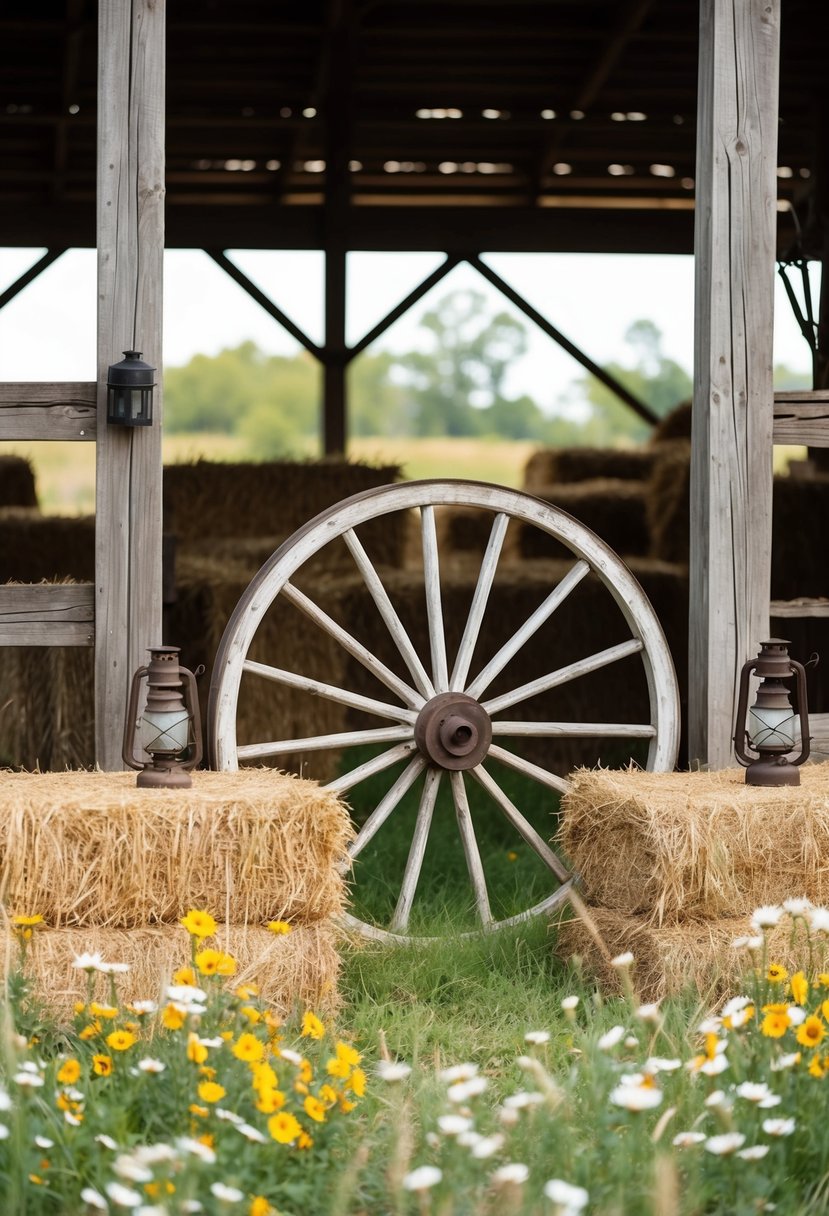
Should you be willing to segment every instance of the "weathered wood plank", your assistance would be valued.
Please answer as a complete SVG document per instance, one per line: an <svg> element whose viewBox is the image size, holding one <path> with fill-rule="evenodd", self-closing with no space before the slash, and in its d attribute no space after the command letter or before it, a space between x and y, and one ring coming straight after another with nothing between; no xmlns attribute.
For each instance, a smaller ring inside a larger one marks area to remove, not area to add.
<svg viewBox="0 0 829 1216"><path fill-rule="evenodd" d="M141 350L147 362L162 367L161 329L164 173L165 0L100 0L98 8L98 183L97 222L99 319L98 326L98 409L104 415L107 368L128 348ZM100 427L97 448L96 511L99 524L96 530L96 760L106 770L122 768L121 741L129 682L133 671L144 661L147 647L161 640L161 376L155 392L155 422L150 428Z"/></svg>
<svg viewBox="0 0 829 1216"><path fill-rule="evenodd" d="M96 436L97 414L97 387L95 382L68 382L0 382L0 440L30 441L49 440L74 441L93 441Z"/></svg>
<svg viewBox="0 0 829 1216"><path fill-rule="evenodd" d="M731 739L739 671L768 630L772 489L772 313L774 273L780 0L702 0L700 14L695 243L696 272L694 426L692 450L691 500L689 749L691 761L722 769L734 763Z"/></svg>
<svg viewBox="0 0 829 1216"><path fill-rule="evenodd" d="M784 619L791 618L795 619L829 617L829 598L823 597L815 598L804 597L788 601L774 600L770 602L769 614L771 618Z"/></svg>
<svg viewBox="0 0 829 1216"><path fill-rule="evenodd" d="M829 447L829 392L821 390L812 392L779 392L774 394L773 435L775 444L807 445L813 447Z"/></svg>
<svg viewBox="0 0 829 1216"><path fill-rule="evenodd" d="M94 638L94 597L92 584L8 584L0 587L0 646L92 646Z"/></svg>
<svg viewBox="0 0 829 1216"><path fill-rule="evenodd" d="M829 714L810 714L809 718L811 742L810 749L812 758L818 761L829 759Z"/></svg>

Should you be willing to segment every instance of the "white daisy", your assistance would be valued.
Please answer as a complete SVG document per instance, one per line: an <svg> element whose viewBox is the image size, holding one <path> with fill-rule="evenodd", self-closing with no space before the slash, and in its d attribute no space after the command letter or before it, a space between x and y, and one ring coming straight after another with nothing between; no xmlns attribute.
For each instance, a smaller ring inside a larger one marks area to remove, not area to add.
<svg viewBox="0 0 829 1216"><path fill-rule="evenodd" d="M508 1163L495 1170L491 1176L491 1183L496 1186L513 1184L521 1185L527 1181L529 1176L529 1169L527 1165L522 1163Z"/></svg>
<svg viewBox="0 0 829 1216"><path fill-rule="evenodd" d="M553 1179L545 1183L543 1190L546 1197L559 1206L574 1212L579 1212L589 1203L589 1194L584 1188L573 1185L561 1179Z"/></svg>
<svg viewBox="0 0 829 1216"><path fill-rule="evenodd" d="M675 1147L684 1148L694 1146L704 1141L706 1137L704 1133L692 1131L684 1131L676 1134L673 1138L672 1143Z"/></svg>
<svg viewBox="0 0 829 1216"><path fill-rule="evenodd" d="M444 1135L451 1136L455 1136L461 1133L470 1130L473 1126L473 1120L458 1114L446 1114L438 1117L437 1122L438 1128Z"/></svg>
<svg viewBox="0 0 829 1216"><path fill-rule="evenodd" d="M743 1149L737 1152L736 1156L745 1160L755 1161L764 1158L769 1150L769 1146L765 1145L754 1145Z"/></svg>
<svg viewBox="0 0 829 1216"><path fill-rule="evenodd" d="M599 1050L606 1051L610 1050L619 1044L625 1037L625 1028L620 1025L616 1025L599 1038L597 1042L597 1047Z"/></svg>
<svg viewBox="0 0 829 1216"><path fill-rule="evenodd" d="M383 1080L387 1082L396 1082L406 1079L411 1073L411 1066L402 1061L391 1061L379 1060L376 1066L377 1075Z"/></svg>
<svg viewBox="0 0 829 1216"><path fill-rule="evenodd" d="M80 1193L80 1197L89 1207L93 1208L97 1211L106 1212L109 1210L107 1201L99 1192L90 1187L84 1187Z"/></svg>
<svg viewBox="0 0 829 1216"><path fill-rule="evenodd" d="M767 905L756 908L751 917L751 926L756 931L762 929L774 927L779 924L783 915L783 911L782 907L775 905Z"/></svg>
<svg viewBox="0 0 829 1216"><path fill-rule="evenodd" d="M480 1076L476 1076L467 1081L459 1082L447 1088L447 1096L450 1101L456 1104L465 1103L470 1098L482 1094L488 1087L487 1078Z"/></svg>
<svg viewBox="0 0 829 1216"><path fill-rule="evenodd" d="M402 1181L403 1188L409 1191L417 1192L427 1190L437 1185L443 1177L442 1172L437 1166L423 1165L406 1174Z"/></svg>
<svg viewBox="0 0 829 1216"><path fill-rule="evenodd" d="M796 1127L796 1122L794 1118L776 1118L763 1120L762 1128L767 1134L776 1137L781 1137L791 1135L794 1131Z"/></svg>
<svg viewBox="0 0 829 1216"><path fill-rule="evenodd" d="M525 1034L524 1039L525 1042L532 1045L542 1045L548 1043L550 1039L550 1033L546 1031L540 1030L538 1031L530 1031Z"/></svg>
<svg viewBox="0 0 829 1216"><path fill-rule="evenodd" d="M662 1102L662 1092L654 1086L649 1086L630 1084L619 1084L609 1095L610 1102L633 1112L639 1112L656 1108Z"/></svg>
<svg viewBox="0 0 829 1216"><path fill-rule="evenodd" d="M711 1137L705 1141L704 1149L715 1155L725 1156L733 1154L744 1145L746 1137L742 1133L730 1132Z"/></svg>
<svg viewBox="0 0 829 1216"><path fill-rule="evenodd" d="M218 1181L210 1185L210 1190L213 1195L222 1202L229 1203L240 1203L245 1197L244 1192L236 1188Z"/></svg>
<svg viewBox="0 0 829 1216"><path fill-rule="evenodd" d="M439 1079L446 1083L451 1083L468 1080L477 1075L479 1070L477 1065L473 1063L464 1063L452 1066L443 1069L439 1073Z"/></svg>

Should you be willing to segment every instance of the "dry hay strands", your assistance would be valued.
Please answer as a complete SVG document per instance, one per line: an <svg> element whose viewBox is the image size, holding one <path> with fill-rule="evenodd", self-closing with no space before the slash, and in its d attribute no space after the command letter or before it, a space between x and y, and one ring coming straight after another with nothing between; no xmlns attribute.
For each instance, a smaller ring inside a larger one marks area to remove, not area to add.
<svg viewBox="0 0 829 1216"><path fill-rule="evenodd" d="M311 783L262 768L230 773L197 772L190 790L139 790L131 773L10 774L4 777L0 805L0 895L13 914L34 908L53 926L129 928L156 923L175 924L191 907L210 907L231 924L261 923L277 919L308 924L342 912L346 900L345 882L340 868L353 832L346 809L334 795Z"/></svg>
<svg viewBox="0 0 829 1216"><path fill-rule="evenodd" d="M0 511L0 582L10 581L32 582L70 577L82 581L94 580L95 545L94 536L94 518L90 516L67 517L42 515L37 510L18 508L5 508Z"/></svg>
<svg viewBox="0 0 829 1216"><path fill-rule="evenodd" d="M659 445L651 476L646 485L646 515L650 535L651 555L659 559L687 565L689 560L690 532L690 470L691 446L689 441L677 440Z"/></svg>
<svg viewBox="0 0 829 1216"><path fill-rule="evenodd" d="M673 924L690 918L750 915L757 906L779 903L797 893L821 904L829 900L829 797L829 764L803 766L800 787L760 788L745 785L743 770L708 773L657 773L601 770L574 774L571 790L565 797L558 843L581 878L587 899L624 915L640 914L654 924Z"/></svg>
<svg viewBox="0 0 829 1216"><path fill-rule="evenodd" d="M534 490L536 496L570 514L593 531L621 556L640 556L648 553L649 539L646 522L644 482L606 478L569 484L540 487ZM522 558L561 558L568 552L564 546L534 525L524 524L519 531L518 544Z"/></svg>
<svg viewBox="0 0 829 1216"><path fill-rule="evenodd" d="M29 461L23 457L12 455L0 455L0 507L36 508L38 504L34 471Z"/></svg>
<svg viewBox="0 0 829 1216"><path fill-rule="evenodd" d="M94 764L94 674L92 649L84 647L10 647L5 652L0 669L0 765L18 768L59 771L68 768L84 768Z"/></svg>
<svg viewBox="0 0 829 1216"><path fill-rule="evenodd" d="M688 920L676 925L655 926L642 916L626 916L612 909L591 905L588 911L612 958L628 951L633 953L635 960L631 975L636 993L642 1001L649 1002L695 987L707 1002L740 991L751 964L747 951L733 947L733 941L752 933L749 917ZM622 991L620 972L601 951L587 927L578 919L562 921L558 928L556 954L563 959L580 958L584 967L597 981L603 992L616 995ZM802 936L793 933L789 922L767 931L768 959L782 964L791 972L803 966L808 959L808 949Z"/></svg>
<svg viewBox="0 0 829 1216"><path fill-rule="evenodd" d="M541 449L533 453L525 466L523 488L529 492L543 494L544 489L556 483L572 483L605 478L639 481L644 480L649 476L655 455L649 448L615 448L566 447Z"/></svg>
<svg viewBox="0 0 829 1216"><path fill-rule="evenodd" d="M355 494L399 481L401 470L399 465L380 466L339 460L301 462L231 463L201 461L165 466L163 487L165 530L175 533L185 548L188 541L209 537L287 537L322 511ZM405 513L370 521L360 529L360 536L373 560L381 564L402 565L406 525Z"/></svg>
<svg viewBox="0 0 829 1216"><path fill-rule="evenodd" d="M190 936L179 926L142 927L122 929L91 926L83 929L38 927L28 945L25 969L34 982L35 995L58 1014L71 1015L74 1002L87 1002L87 973L73 966L74 959L85 952L99 953L105 961L127 963L130 970L115 977L120 1001L161 1000L175 970L191 964ZM339 1003L337 984L340 963L337 948L337 930L329 921L295 927L290 933L277 935L263 926L219 924L216 935L204 943L231 954L237 962L236 974L226 982L229 989L253 983L259 986L261 998L282 1015L309 1008L327 1014L335 1013ZM6 928L5 972L17 964L18 954L12 931ZM97 977L96 998L103 1003L109 1004L109 976Z"/></svg>

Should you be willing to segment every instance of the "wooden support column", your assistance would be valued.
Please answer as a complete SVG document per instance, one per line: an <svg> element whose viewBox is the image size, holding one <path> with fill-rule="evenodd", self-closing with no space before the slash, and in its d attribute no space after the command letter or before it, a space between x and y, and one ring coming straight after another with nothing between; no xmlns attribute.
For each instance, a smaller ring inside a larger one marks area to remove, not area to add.
<svg viewBox="0 0 829 1216"><path fill-rule="evenodd" d="M772 466L772 342L775 242L780 0L701 0L695 245L696 275L695 359L691 493L689 704L689 760L717 769L734 764L732 741L738 675L744 660L754 656L769 627Z"/></svg>
<svg viewBox="0 0 829 1216"><path fill-rule="evenodd" d="M96 762L106 770L122 769L121 744L129 683L134 670L145 662L147 646L161 642L161 481L162 349L161 340L164 168L165 0L99 0L97 247L98 251L98 413L96 483L95 669ZM106 370L129 348L141 350L145 360L158 368L152 427L112 427L106 424Z"/></svg>

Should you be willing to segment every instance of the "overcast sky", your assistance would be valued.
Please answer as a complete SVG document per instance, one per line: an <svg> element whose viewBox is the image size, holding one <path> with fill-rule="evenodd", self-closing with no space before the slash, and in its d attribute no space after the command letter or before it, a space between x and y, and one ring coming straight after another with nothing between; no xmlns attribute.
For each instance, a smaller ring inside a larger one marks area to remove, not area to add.
<svg viewBox="0 0 829 1216"><path fill-rule="evenodd" d="M597 363L629 359L623 336L630 323L644 317L654 320L664 334L663 351L691 370L693 331L693 260L690 256L547 254L486 256L492 267ZM95 379L95 251L70 250L0 311L0 380ZM173 250L166 253L164 296L164 356L167 366L183 364L196 352L212 354L251 338L266 352L292 354L299 349L294 340L201 251ZM230 256L316 343L322 340L322 254L314 252L230 251ZM349 255L349 341L356 341L440 262L444 255L364 253ZM528 354L513 367L507 386L508 393L528 392L546 410L552 409L581 371L576 362L526 320L530 340ZM515 310L469 266L461 265L379 340L378 346L403 352L419 342L417 321L431 301L456 288L471 287L484 292L493 310ZM806 371L810 355L779 282L776 293L775 360ZM0 249L0 291L40 257L42 250Z"/></svg>

